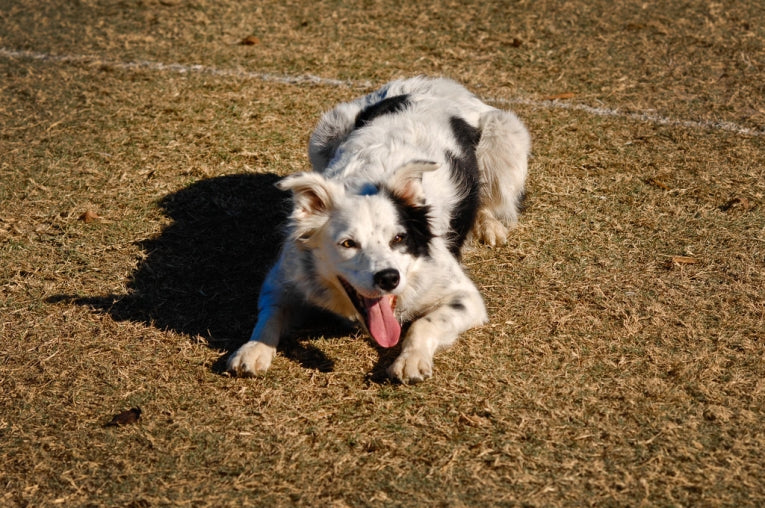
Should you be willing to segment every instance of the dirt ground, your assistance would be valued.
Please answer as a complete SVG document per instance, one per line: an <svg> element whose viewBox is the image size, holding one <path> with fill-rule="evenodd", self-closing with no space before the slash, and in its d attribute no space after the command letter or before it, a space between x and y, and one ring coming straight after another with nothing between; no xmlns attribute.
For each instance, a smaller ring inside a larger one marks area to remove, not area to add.
<svg viewBox="0 0 765 508"><path fill-rule="evenodd" d="M669 506L765 505L765 11L760 0L729 2L560 2L396 1L54 0L33 5L24 0L0 0L0 486L2 506ZM307 137L322 112L394 78L419 74L452 76L494 106L516 110L533 135L527 209L505 247L471 247L463 261L487 301L491 320L436 356L434 379L412 386L392 384L382 374L397 352L378 349L361 334L321 315L283 344L267 376L237 379L224 372L225 360L253 328L258 288L278 249L286 198L273 185L282 175L308 168ZM134 424L106 426L117 413L138 406L143 412Z"/></svg>

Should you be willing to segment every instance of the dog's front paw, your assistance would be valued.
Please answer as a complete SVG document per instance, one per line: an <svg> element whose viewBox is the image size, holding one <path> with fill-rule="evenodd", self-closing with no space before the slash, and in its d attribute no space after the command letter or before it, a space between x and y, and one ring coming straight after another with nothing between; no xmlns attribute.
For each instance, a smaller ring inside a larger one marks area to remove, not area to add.
<svg viewBox="0 0 765 508"><path fill-rule="evenodd" d="M251 341L246 343L237 350L228 360L227 368L229 372L242 377L247 377L265 373L271 364L276 352L276 348L260 342Z"/></svg>
<svg viewBox="0 0 765 508"><path fill-rule="evenodd" d="M408 383L412 384L420 382L432 376L433 363L432 356L422 352L414 350L415 351L403 351L388 369L387 372L390 377L403 383Z"/></svg>

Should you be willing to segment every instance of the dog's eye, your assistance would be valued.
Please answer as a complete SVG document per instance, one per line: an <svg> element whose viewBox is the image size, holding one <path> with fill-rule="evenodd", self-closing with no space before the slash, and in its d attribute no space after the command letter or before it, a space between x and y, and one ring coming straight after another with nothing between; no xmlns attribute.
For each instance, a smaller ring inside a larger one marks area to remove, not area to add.
<svg viewBox="0 0 765 508"><path fill-rule="evenodd" d="M346 239L341 242L338 244L342 247L348 249L356 248L359 246L358 245L354 240L350 239Z"/></svg>
<svg viewBox="0 0 765 508"><path fill-rule="evenodd" d="M395 245L400 244L405 241L406 237L406 233L400 233L396 235L395 235L393 239L391 241L391 245Z"/></svg>

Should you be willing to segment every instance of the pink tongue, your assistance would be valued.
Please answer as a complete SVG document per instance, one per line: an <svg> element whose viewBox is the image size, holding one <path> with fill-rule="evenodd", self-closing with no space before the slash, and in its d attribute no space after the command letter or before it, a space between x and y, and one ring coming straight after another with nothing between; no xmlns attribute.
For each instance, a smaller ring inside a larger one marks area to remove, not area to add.
<svg viewBox="0 0 765 508"><path fill-rule="evenodd" d="M393 296L385 296L381 298L373 299L363 298L367 313L367 327L372 336L380 346L388 348L396 345L400 337L401 327L393 313Z"/></svg>

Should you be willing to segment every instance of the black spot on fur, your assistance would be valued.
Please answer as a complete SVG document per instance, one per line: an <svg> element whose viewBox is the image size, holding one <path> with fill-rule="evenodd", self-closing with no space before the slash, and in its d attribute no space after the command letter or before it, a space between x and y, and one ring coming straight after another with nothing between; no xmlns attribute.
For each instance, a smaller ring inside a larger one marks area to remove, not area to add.
<svg viewBox="0 0 765 508"><path fill-rule="evenodd" d="M355 120L354 129L357 129L368 124L378 117L399 112L407 108L410 103L409 95L405 94L386 98L379 102L369 106L358 113Z"/></svg>
<svg viewBox="0 0 765 508"><path fill-rule="evenodd" d="M386 193L394 204L399 215L400 220L405 229L407 234L404 243L407 252L416 257L426 257L430 255L430 243L434 236L431 229L430 218L431 207L427 205L420 206L414 205L392 192L385 189Z"/></svg>
<svg viewBox="0 0 765 508"><path fill-rule="evenodd" d="M450 118L450 125L454 135L463 152L467 152L471 151L474 153L481 136L481 132L477 128L473 127L462 118L454 116Z"/></svg>
<svg viewBox="0 0 765 508"><path fill-rule="evenodd" d="M467 309L462 301L458 299L454 299L453 301L449 303L449 307L450 307L455 310L460 311L464 311Z"/></svg>
<svg viewBox="0 0 765 508"><path fill-rule="evenodd" d="M459 257L461 249L474 224L480 202L480 183L478 165L475 151L480 138L480 131L467 123L464 119L457 117L451 117L450 124L454 135L461 149L460 156L447 150L446 157L450 168L452 181L462 198L452 212L450 223L450 231L447 238L450 250L455 257Z"/></svg>
<svg viewBox="0 0 765 508"><path fill-rule="evenodd" d="M517 200L518 212L522 213L526 211L527 201L526 203L527 195L525 189L523 189Z"/></svg>

